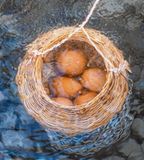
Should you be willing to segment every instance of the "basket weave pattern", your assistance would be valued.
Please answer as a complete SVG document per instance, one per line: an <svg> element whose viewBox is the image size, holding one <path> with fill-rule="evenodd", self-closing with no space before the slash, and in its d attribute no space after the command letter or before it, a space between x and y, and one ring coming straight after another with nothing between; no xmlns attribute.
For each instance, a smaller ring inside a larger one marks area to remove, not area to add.
<svg viewBox="0 0 144 160"><path fill-rule="evenodd" d="M19 67L16 79L20 96L23 103L29 114L33 116L36 120L46 127L50 129L62 132L67 134L72 135L84 132L88 132L92 131L97 128L106 124L110 121L115 114L121 111L126 98L128 93L127 71L129 71L128 63L124 70L121 71L121 73L116 73L109 71L113 68L117 68L126 61L124 60L122 52L118 49L115 46L110 40L99 32L95 30L91 29L85 29L97 47L110 62L114 66L112 66L104 59L103 59L107 72L107 80L101 92L91 101L87 105L73 106L65 106L59 105L55 103L50 99L44 86L42 82L42 75L43 59L46 55L34 55L32 51L37 50L43 52L61 41L69 35L76 27L64 27L59 29L51 31L40 36L33 42L28 46L26 54L22 62ZM72 36L70 40L76 40L85 42L91 45L83 32L79 30L79 32Z"/></svg>

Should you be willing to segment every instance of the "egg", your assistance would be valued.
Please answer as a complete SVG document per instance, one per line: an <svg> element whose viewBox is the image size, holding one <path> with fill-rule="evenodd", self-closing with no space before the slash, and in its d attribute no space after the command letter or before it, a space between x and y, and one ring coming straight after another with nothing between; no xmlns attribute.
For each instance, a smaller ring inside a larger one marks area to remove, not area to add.
<svg viewBox="0 0 144 160"><path fill-rule="evenodd" d="M90 91L86 93L78 96L74 101L75 106L76 105L80 105L88 102L92 100L92 99L98 94L94 92L90 92Z"/></svg>
<svg viewBox="0 0 144 160"><path fill-rule="evenodd" d="M65 74L72 76L76 76L81 74L84 70L87 64L87 59L85 54L81 51L77 49L78 50L66 50L59 54L57 58L57 67L59 71Z"/></svg>
<svg viewBox="0 0 144 160"><path fill-rule="evenodd" d="M72 106L73 104L71 100L67 98L62 97L59 97L51 99L58 103L63 105Z"/></svg>
<svg viewBox="0 0 144 160"><path fill-rule="evenodd" d="M72 97L76 95L82 88L82 85L77 81L73 78L66 77L64 76L60 76L62 77L57 77L52 79L51 86L50 84L53 93L54 93L55 96L66 97Z"/></svg>
<svg viewBox="0 0 144 160"><path fill-rule="evenodd" d="M101 91L106 81L106 72L103 70L99 68L90 68L86 70L85 70L81 77L81 82L84 87L92 91L99 92Z"/></svg>

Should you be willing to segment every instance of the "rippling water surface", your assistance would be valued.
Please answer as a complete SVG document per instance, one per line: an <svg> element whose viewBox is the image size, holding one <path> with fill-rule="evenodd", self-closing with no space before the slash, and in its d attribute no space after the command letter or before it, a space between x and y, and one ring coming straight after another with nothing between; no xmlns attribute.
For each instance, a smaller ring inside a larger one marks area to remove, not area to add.
<svg viewBox="0 0 144 160"><path fill-rule="evenodd" d="M69 138L63 139L66 141L57 142L55 138L61 136L53 132L47 131L41 126L30 116L28 115L20 101L18 96L17 87L15 83L15 77L17 72L17 68L25 53L25 47L39 35L53 28L57 28L63 26L76 25L81 23L87 14L94 1L90 0L85 1L81 0L4 0L0 0L0 160L22 159L55 160L72 160L79 159L83 160L88 159L102 159L111 160L106 157L118 157L122 159L110 158L113 160L120 160L127 159L131 156L121 151L122 145L127 146L131 140L137 148L141 148L138 155L134 156L133 160L140 160L144 159L143 153L144 151L144 146L143 137L136 133L135 129L131 129L129 134L125 142L121 142L102 150L92 156L82 154L81 156L72 154L72 152L56 149L52 142L59 143L67 143ZM142 120L144 125L143 117L144 115L144 37L144 4L143 0L101 0L97 9L96 9L87 26L99 30L111 39L118 47L124 51L125 58L128 60L131 66L133 73L130 77L134 80L133 94L130 101L131 113L138 119ZM71 142L77 143L77 139L73 139ZM87 138L85 134L82 138ZM80 141L81 137L77 137Z"/></svg>

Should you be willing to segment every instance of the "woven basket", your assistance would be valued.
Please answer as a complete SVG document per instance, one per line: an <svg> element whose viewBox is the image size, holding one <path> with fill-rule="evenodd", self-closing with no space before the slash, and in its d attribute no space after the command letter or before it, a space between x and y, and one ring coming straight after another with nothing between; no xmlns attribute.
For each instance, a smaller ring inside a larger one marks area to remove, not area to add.
<svg viewBox="0 0 144 160"><path fill-rule="evenodd" d="M59 131L68 135L73 135L84 132L89 132L108 123L112 118L115 114L121 111L124 103L127 96L128 92L127 71L130 71L128 63L124 60L122 52L118 49L115 46L110 40L99 32L95 30L91 29L85 29L96 46L98 50L96 51L102 53L104 57L102 57L107 73L107 80L101 92L91 101L87 104L82 105L78 106L66 106L60 105L52 101L48 95L49 90L45 86L43 82L42 75L42 70L45 57L49 54L49 52L45 55L34 55L33 52L35 50L42 52L50 48L64 39L72 32L77 28L75 27L64 27L46 33L40 36L33 42L28 46L26 55L25 56L19 67L16 79L20 96L23 103L29 114L33 116L36 120L46 127L52 130ZM72 36L69 40L75 41L79 41L84 42L90 45L92 44L89 41L83 31L79 31ZM124 69L116 73L112 71L113 68L117 68L122 64L126 64Z"/></svg>

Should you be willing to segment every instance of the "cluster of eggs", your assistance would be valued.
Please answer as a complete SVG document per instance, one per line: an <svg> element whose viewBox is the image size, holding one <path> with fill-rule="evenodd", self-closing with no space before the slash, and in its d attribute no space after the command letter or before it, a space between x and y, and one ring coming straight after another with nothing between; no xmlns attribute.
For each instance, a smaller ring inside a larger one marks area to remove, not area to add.
<svg viewBox="0 0 144 160"><path fill-rule="evenodd" d="M64 105L72 106L73 105L80 105L88 102L94 98L96 97L96 96L101 90L106 80L106 72L103 70L97 67L93 68L87 68L88 60L86 56L82 51L77 49L78 50L66 50L59 54L56 59L56 65L59 72L62 73L62 76L58 76L51 79L50 89L54 96L53 100L58 103Z"/></svg>

